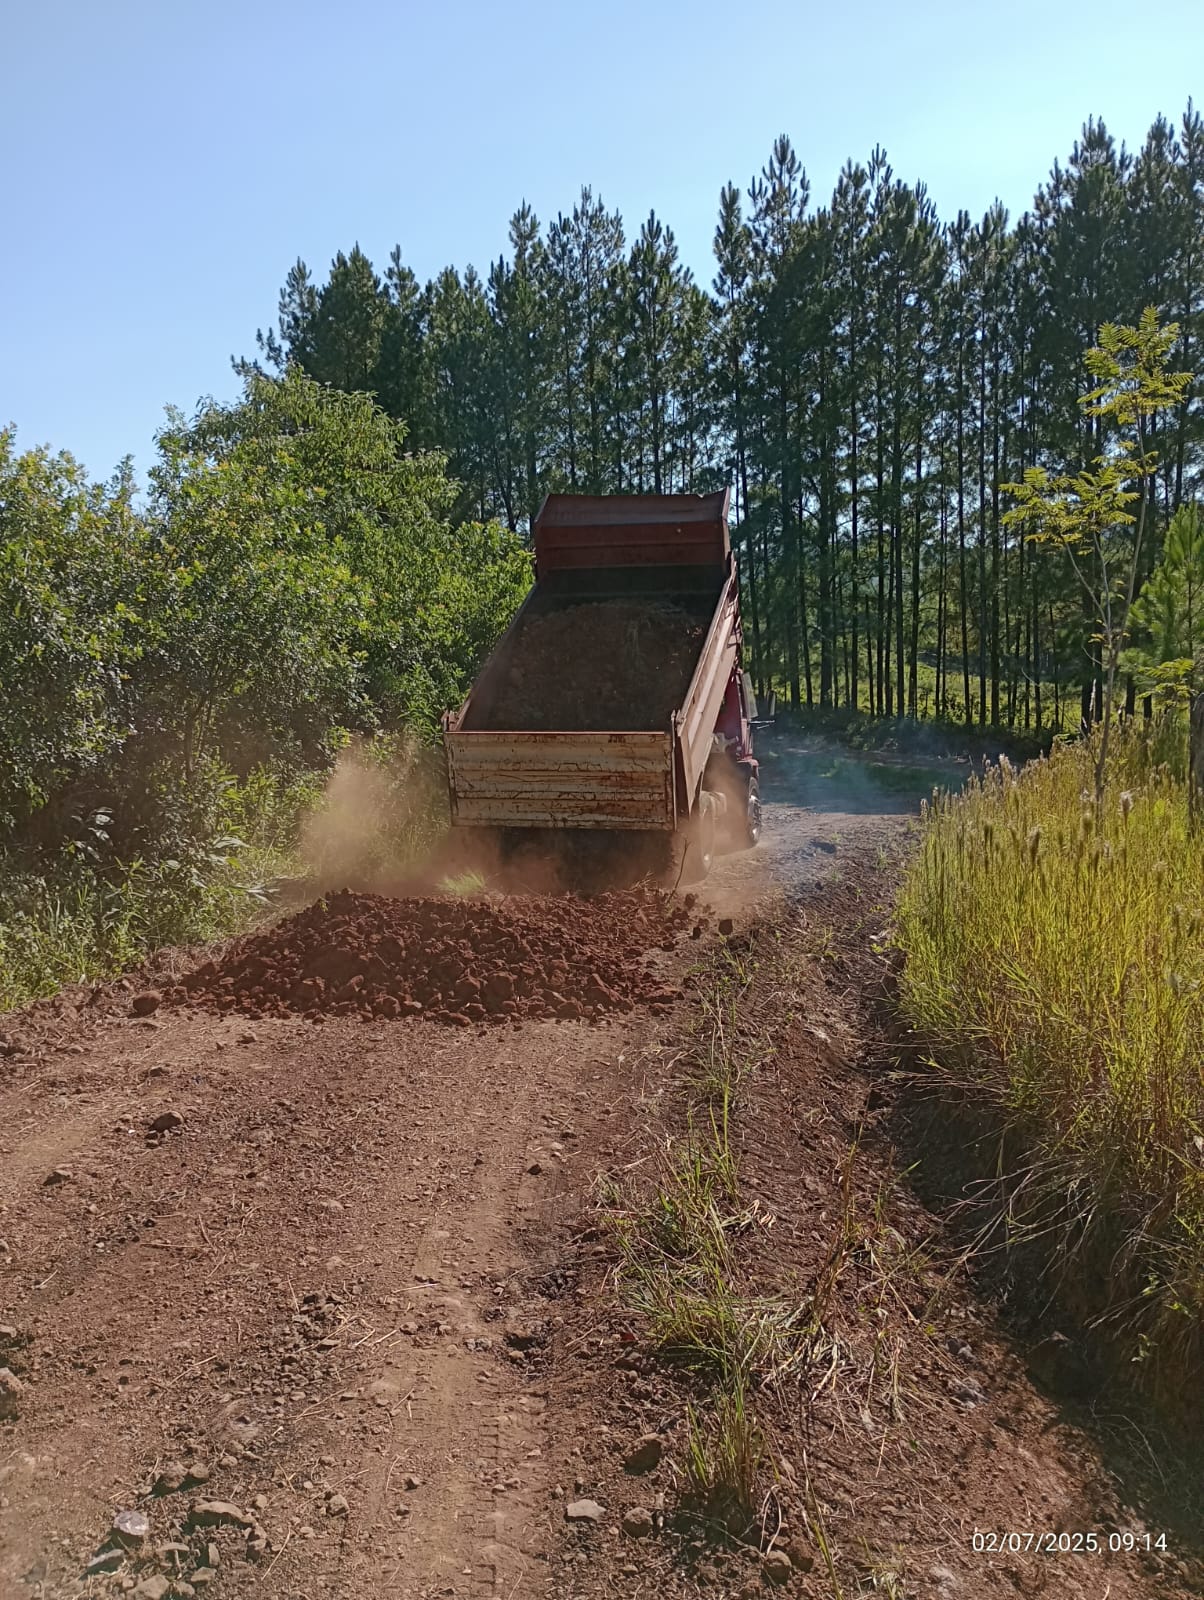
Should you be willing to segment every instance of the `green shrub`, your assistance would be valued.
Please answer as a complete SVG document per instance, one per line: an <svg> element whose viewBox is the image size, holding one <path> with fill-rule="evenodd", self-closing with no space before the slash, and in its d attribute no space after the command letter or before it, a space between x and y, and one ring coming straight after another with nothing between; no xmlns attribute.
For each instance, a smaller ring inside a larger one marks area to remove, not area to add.
<svg viewBox="0 0 1204 1600"><path fill-rule="evenodd" d="M272 880L297 871L295 844L301 814L315 804L320 784L311 776L258 768L242 783L211 766L190 797L194 827L201 807L207 811L209 832L176 838L174 847L163 837L157 854L114 861L102 822L92 824L100 838L71 840L49 860L33 853L0 855L0 1010L13 1008L71 983L109 977L136 965L164 945L201 943L237 932L272 912Z"/></svg>
<svg viewBox="0 0 1204 1600"><path fill-rule="evenodd" d="M191 421L172 415L141 507L128 469L109 486L91 484L71 457L38 450L18 454L12 432L0 432L0 808L0 1006L12 1006L72 979L103 975L137 962L158 945L209 938L244 925L263 905L265 880L306 870L374 879L409 862L445 825L444 783L432 742L442 710L457 703L531 582L530 560L516 536L494 524L453 524L456 489L439 454L410 452L404 428L362 394L343 394L290 371L274 380L253 372L233 405L205 404Z"/></svg>
<svg viewBox="0 0 1204 1600"><path fill-rule="evenodd" d="M48 801L67 779L100 767L122 743L126 732L121 693L123 671L131 659L130 567L136 565L139 528L130 503L132 486L124 479L112 490L91 484L69 455L40 450L17 454L14 433L0 429L0 681L5 696L0 721L0 833Z"/></svg>

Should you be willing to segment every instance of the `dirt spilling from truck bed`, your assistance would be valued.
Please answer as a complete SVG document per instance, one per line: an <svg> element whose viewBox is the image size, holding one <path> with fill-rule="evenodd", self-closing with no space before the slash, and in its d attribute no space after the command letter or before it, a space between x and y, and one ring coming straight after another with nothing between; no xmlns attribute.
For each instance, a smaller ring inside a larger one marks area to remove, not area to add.
<svg viewBox="0 0 1204 1600"><path fill-rule="evenodd" d="M553 731L657 730L665 727L673 710L681 705L699 657L706 625L682 606L670 603L613 600L577 604L529 619L515 643L495 699L479 726L494 730Z"/></svg>
<svg viewBox="0 0 1204 1600"><path fill-rule="evenodd" d="M691 896L673 904L646 888L590 898L517 896L503 898L433 897L394 899L343 890L264 931L234 942L219 959L209 960L164 992L134 996L134 1011L154 1009L159 1004L198 1004L254 1017L302 1015L313 1020L357 1014L376 1018L421 1017L454 1025L553 1018L591 1018L641 1005L664 1006L676 997L657 974L654 951L672 950L683 933L701 925Z"/></svg>

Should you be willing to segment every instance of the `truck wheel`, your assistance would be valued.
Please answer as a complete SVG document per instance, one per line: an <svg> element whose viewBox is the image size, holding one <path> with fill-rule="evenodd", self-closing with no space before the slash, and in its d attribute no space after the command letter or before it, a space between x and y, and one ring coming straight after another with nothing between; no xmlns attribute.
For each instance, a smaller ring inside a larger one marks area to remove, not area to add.
<svg viewBox="0 0 1204 1600"><path fill-rule="evenodd" d="M744 823L744 842L749 847L754 847L759 841L762 829L762 808L757 778L750 778L748 782Z"/></svg>

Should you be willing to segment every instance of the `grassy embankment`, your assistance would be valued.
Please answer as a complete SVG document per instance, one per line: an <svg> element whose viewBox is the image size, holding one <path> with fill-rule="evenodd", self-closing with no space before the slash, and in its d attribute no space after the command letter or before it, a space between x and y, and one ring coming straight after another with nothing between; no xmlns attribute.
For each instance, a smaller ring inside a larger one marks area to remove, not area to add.
<svg viewBox="0 0 1204 1600"><path fill-rule="evenodd" d="M899 936L905 956L903 1006L948 1083L971 1102L995 1107L1003 1131L1008 1242L1039 1242L1044 1260L1060 1279L1164 1390L1201 1371L1204 1341L1204 850L1190 825L1185 784L1164 756L1182 749L1181 729L1128 730L1117 742L1102 806L1092 803L1092 747L1064 746L1018 772L1004 761L956 797L936 796L928 812L922 849L904 885L898 909Z"/></svg>

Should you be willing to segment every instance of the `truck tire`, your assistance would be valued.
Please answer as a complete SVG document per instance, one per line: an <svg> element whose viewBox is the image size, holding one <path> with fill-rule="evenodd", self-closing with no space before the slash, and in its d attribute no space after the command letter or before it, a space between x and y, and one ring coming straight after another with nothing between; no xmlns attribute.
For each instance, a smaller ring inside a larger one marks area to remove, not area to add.
<svg viewBox="0 0 1204 1600"><path fill-rule="evenodd" d="M748 780L744 821L744 844L750 848L756 846L761 836L762 828L762 811L758 780L754 777Z"/></svg>

